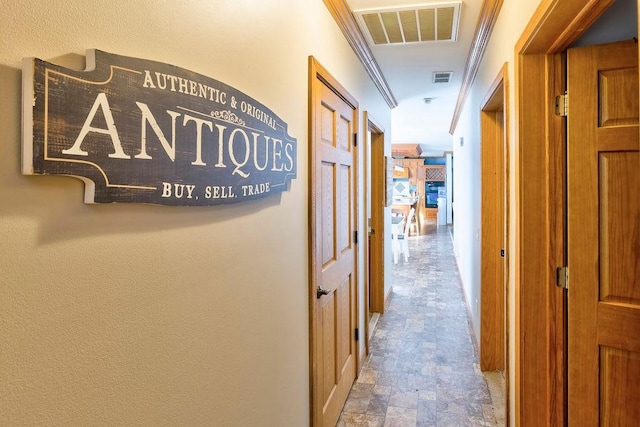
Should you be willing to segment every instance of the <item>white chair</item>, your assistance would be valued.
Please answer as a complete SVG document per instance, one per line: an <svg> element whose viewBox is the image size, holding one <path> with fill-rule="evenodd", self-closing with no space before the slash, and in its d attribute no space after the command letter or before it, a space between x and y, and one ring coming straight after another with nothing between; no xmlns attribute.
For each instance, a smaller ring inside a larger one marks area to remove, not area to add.
<svg viewBox="0 0 640 427"><path fill-rule="evenodd" d="M408 262L409 255L408 244L408 240L409 230L411 226L411 222L415 213L415 209L411 208L407 217L402 227L398 227L401 231L395 237L392 232L392 246L394 259L394 263L398 263L398 257L401 252L404 256L404 261Z"/></svg>
<svg viewBox="0 0 640 427"><path fill-rule="evenodd" d="M414 214L411 221L410 222L410 227L411 235L415 236L419 236L420 234L420 229L418 219L418 215Z"/></svg>
<svg viewBox="0 0 640 427"><path fill-rule="evenodd" d="M404 216L394 214L392 217L392 226L391 231L393 260L395 264L397 264L400 251L400 246L399 242L398 237L402 232L405 222Z"/></svg>

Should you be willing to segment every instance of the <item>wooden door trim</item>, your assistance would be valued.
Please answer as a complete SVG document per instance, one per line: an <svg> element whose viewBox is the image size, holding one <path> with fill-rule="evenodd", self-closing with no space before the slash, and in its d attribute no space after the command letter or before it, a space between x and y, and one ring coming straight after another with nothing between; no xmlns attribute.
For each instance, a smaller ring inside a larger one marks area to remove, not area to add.
<svg viewBox="0 0 640 427"><path fill-rule="evenodd" d="M371 189L372 229L376 230L371 240L371 248L372 264L376 273L375 276L372 272L372 290L371 299L372 311L380 314L384 313L385 306L384 301L384 277L385 265L384 254L385 234L384 219L386 171L384 152L384 141L385 131L366 110L364 114L365 132L369 130L372 132L370 144L371 152Z"/></svg>
<svg viewBox="0 0 640 427"><path fill-rule="evenodd" d="M500 250L505 248L503 224L505 220L503 195L505 190L503 183L505 128L505 112L509 110L505 103L505 92L506 64L494 81L481 106L481 207L481 262L480 333L480 363L482 371L504 370L504 298L505 292L503 280L504 275L503 262L499 254ZM499 196L500 203L494 203Z"/></svg>
<svg viewBox="0 0 640 427"><path fill-rule="evenodd" d="M582 0L543 0L537 8L516 45L516 54L550 54L559 53L565 50L585 32L615 0L593 0L586 2Z"/></svg>
<svg viewBox="0 0 640 427"><path fill-rule="evenodd" d="M318 418L322 412L322 408L317 408L315 390L316 379L318 375L315 357L318 341L316 303L316 258L314 254L314 226L316 219L317 196L314 184L317 179L317 171L315 167L316 156L314 148L315 141L316 111L317 99L320 95L315 89L315 83L316 79L322 82L353 109L353 130L357 133L358 125L359 109L358 102L346 90L312 55L308 57L308 112L309 116L308 139L309 143L308 158L309 178L308 182L309 200L308 244L309 282L308 286L309 296L309 364L310 379L309 383L310 413L310 423L313 427L318 424ZM358 303L357 295L360 284L358 279L359 249L356 242L354 250L354 276L356 291L356 296L352 304L351 309L355 315L355 327L359 328ZM354 180L352 187L355 204L353 211L356 231L360 223L357 212L358 198L357 188L358 164L358 152L354 150ZM359 343L355 349L356 364L359 360Z"/></svg>
<svg viewBox="0 0 640 427"><path fill-rule="evenodd" d="M482 186L482 260L481 299L480 364L483 371L503 370L505 374L505 411L508 406L509 374L507 353L508 345L508 274L508 258L506 254L501 259L498 251L507 249L508 243L509 194L508 179L508 148L509 104L508 65L505 63L494 80L481 106ZM495 203L483 203L494 199L498 194L502 202L497 207ZM489 287L490 282L499 286Z"/></svg>
<svg viewBox="0 0 640 427"><path fill-rule="evenodd" d="M379 155L384 150L384 130L368 111L363 111L363 125L364 141L363 145L364 171L364 207L368 206L368 189L370 185L371 201L371 229L376 231L370 236L363 236L363 242L365 242L364 259L370 261L370 268L365 264L365 329L364 333L365 345L365 353L362 358L369 354L369 346L370 326L369 319L371 311L381 313L380 306L383 311L384 279L384 180L384 167L383 163L384 157ZM367 215L364 215L365 229L368 233ZM368 288L372 288L371 295ZM371 304L373 310L368 309ZM366 182L368 177L371 182ZM369 174L369 163L371 170Z"/></svg>
<svg viewBox="0 0 640 427"><path fill-rule="evenodd" d="M369 153L369 147L371 143L368 133L369 127L368 111L363 111L363 136L361 139L362 143L363 163L362 173L363 177L363 207L364 215L362 215L364 221L362 233L364 268L363 274L364 278L363 286L364 288L364 300L363 304L364 308L364 353L361 355L362 363L359 358L358 369L359 373L360 367L364 360L364 357L369 354L369 333L370 325L369 318L370 312L369 308L370 304L370 295L369 290L371 286L371 279L374 275L370 274L371 264L369 256L370 252L370 245L368 216L369 212L368 207L368 196L370 184L370 170L368 157Z"/></svg>
<svg viewBox="0 0 640 427"><path fill-rule="evenodd" d="M564 216L564 154L565 127L564 120L554 115L554 96L562 92L564 82L561 52L574 41L612 4L614 0L543 0L535 12L516 45L515 51L516 101L516 172L516 229L515 308L516 312L515 375L515 425L530 426L539 425L564 426L566 409L565 322L565 300L563 291L555 286L555 268L565 263Z"/></svg>

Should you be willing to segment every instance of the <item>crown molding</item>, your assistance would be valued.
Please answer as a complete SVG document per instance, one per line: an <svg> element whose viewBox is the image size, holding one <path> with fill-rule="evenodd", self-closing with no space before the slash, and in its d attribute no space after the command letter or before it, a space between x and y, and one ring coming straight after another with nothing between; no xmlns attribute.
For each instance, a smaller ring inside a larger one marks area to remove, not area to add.
<svg viewBox="0 0 640 427"><path fill-rule="evenodd" d="M474 81L493 29L503 2L503 0L484 0L469 53L465 67L461 88L458 97L449 131L450 134L453 135L465 102Z"/></svg>
<svg viewBox="0 0 640 427"><path fill-rule="evenodd" d="M369 47L362 33L353 16L352 12L344 0L323 0L328 9L349 43L382 96L390 108L395 108L398 104Z"/></svg>

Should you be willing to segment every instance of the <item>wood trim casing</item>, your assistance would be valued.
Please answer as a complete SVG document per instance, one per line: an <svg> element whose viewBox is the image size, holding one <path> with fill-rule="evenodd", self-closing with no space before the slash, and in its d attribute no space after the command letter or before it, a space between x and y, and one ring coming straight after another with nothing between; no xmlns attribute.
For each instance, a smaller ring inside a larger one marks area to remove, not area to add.
<svg viewBox="0 0 640 427"><path fill-rule="evenodd" d="M364 279L363 286L364 299L363 303L364 307L364 326L363 324L364 347L365 351L360 356L363 363L365 358L369 353L369 342L370 298L371 278L370 269L371 239L368 231L369 227L367 223L369 214L368 207L368 192L372 191L369 187L374 185L371 181L370 162L368 161L371 143L368 130L369 124L369 114L366 109L363 113L363 136L362 140L363 166L362 170L363 180L363 190L364 228L362 231L363 236L362 239L364 266L363 273ZM358 366L362 366L359 362Z"/></svg>
<svg viewBox="0 0 640 427"><path fill-rule="evenodd" d="M398 103L374 57L367 43L365 38L356 22L350 9L344 0L323 0L328 9L362 64L387 104L391 108L395 108Z"/></svg>
<svg viewBox="0 0 640 427"><path fill-rule="evenodd" d="M510 234L509 225L510 212L509 205L510 196L509 177L509 133L510 119L508 63L505 63L494 80L481 104L482 196L483 201L482 214L483 249L481 265L481 329L480 336L481 344L479 350L482 370L503 370L505 377L504 403L506 425L509 426L510 376L509 352L511 315L509 309L509 239ZM486 256L484 252L485 224L487 220L495 222L490 225L494 230L494 242L490 248L496 251L491 260L494 286L485 289L485 270L484 265ZM491 194L485 193L485 179L491 181L491 187L498 189ZM485 170L485 165L491 162L497 162L496 171ZM500 195L501 203L497 205L491 201L485 206L484 201L495 200L495 193ZM505 255L496 263L499 249L505 249ZM498 153L494 159L485 158L492 153ZM487 149L485 141L492 145L492 150ZM486 304L485 297L489 297L489 304ZM499 217L497 221L490 216Z"/></svg>
<svg viewBox="0 0 640 427"><path fill-rule="evenodd" d="M508 111L508 85L507 64L504 64L494 81L481 105L481 198L482 202L481 215L481 287L480 364L483 371L505 370L505 340L506 290L508 283L505 279L507 258L499 255L501 250L506 250L508 244L506 228L508 200L504 199L508 191L507 175L504 173L507 166L506 156L508 139L506 135Z"/></svg>
<svg viewBox="0 0 640 427"><path fill-rule="evenodd" d="M515 47L516 105L516 140L514 144L516 151L516 217L515 302L516 306L515 381L515 424L523 426L564 426L566 421L566 301L564 291L555 286L555 267L565 265L565 192L564 188L565 158L565 122L553 112L554 96L564 91L564 71L562 51L573 42L612 4L613 0L543 0L537 8Z"/></svg>
<svg viewBox="0 0 640 427"><path fill-rule="evenodd" d="M484 0L481 9L474 36L465 66L461 88L457 100L452 119L449 132L452 136L454 133L467 97L471 89L491 35L494 26L503 2L503 0Z"/></svg>
<svg viewBox="0 0 640 427"><path fill-rule="evenodd" d="M516 45L516 53L525 54L552 54L561 52L567 48L585 32L615 0L543 0L537 8Z"/></svg>
<svg viewBox="0 0 640 427"><path fill-rule="evenodd" d="M564 357L564 330L563 291L555 286L555 268L562 265L564 260L555 249L562 244L553 225L559 221L563 224L562 211L553 213L552 207L563 203L558 199L564 195L555 192L555 179L563 173L560 165L551 166L556 160L551 157L563 140L557 138L562 126L556 119L549 100L554 81L560 78L561 70L556 67L557 59L546 55L521 55L516 65L517 80L519 88L516 100L518 117L518 126L516 150L516 217L516 314L516 410L519 420L518 425L536 425L541 421L550 426L562 426L564 414L564 366L560 357Z"/></svg>
<svg viewBox="0 0 640 427"><path fill-rule="evenodd" d="M370 131L371 135L370 147L371 151L371 211L372 219L371 228L376 231L371 237L371 249L370 254L372 266L370 280L372 291L370 297L371 308L373 312L384 313L385 309L384 292L384 276L385 264L384 255L385 235L384 218L386 169L384 151L384 129L372 119L371 115L365 110L364 119L365 132Z"/></svg>

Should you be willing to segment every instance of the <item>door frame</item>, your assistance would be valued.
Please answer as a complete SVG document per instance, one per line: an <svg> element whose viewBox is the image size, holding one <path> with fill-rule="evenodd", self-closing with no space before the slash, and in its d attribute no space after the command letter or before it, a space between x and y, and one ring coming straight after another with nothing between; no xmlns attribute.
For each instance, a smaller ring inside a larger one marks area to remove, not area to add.
<svg viewBox="0 0 640 427"><path fill-rule="evenodd" d="M576 40L615 0L542 0L522 34L515 47L516 151L515 189L516 205L515 310L516 314L515 349L515 419L517 425L526 426L546 425L563 426L566 420L566 303L564 291L556 286L555 268L566 264L564 227L565 215L565 122L554 113L555 96L564 92L564 67L561 53Z"/></svg>
<svg viewBox="0 0 640 427"><path fill-rule="evenodd" d="M366 298L370 298L372 312L384 314L384 284L385 260L384 254L385 234L384 219L385 197L386 171L384 152L384 144L385 131L368 112L364 110L363 117L365 135L370 134L370 141L365 141L364 146L365 151L370 149L371 175L371 229L374 230L371 236L371 245L369 253L371 257L372 269L371 280L371 294ZM366 313L367 319L369 314L369 305L365 304ZM365 207L367 202L367 192L365 188ZM366 335L368 340L369 330Z"/></svg>
<svg viewBox="0 0 640 427"><path fill-rule="evenodd" d="M354 109L354 118L353 127L355 135L357 136L359 112L359 103L348 92L312 55L308 57L308 112L309 116L308 137L308 158L309 176L308 183L309 199L308 212L309 220L308 231L309 237L308 241L309 279L308 287L309 305L309 365L310 375L309 388L310 410L310 424L313 426L317 425L322 408L318 411L316 402L317 398L314 390L318 376L316 358L316 349L318 340L316 304L316 261L314 257L314 247L316 211L317 203L314 183L317 178L317 171L315 167L315 152L314 145L316 141L315 135L316 121L316 99L320 96L315 89L315 80L318 79ZM358 182L360 178L359 171L359 154L356 143L353 149L354 182L351 183L351 188L355 202L351 212L354 216L355 232L359 233L361 213L358 207L359 203ZM359 320L360 322L358 295L361 284L359 278L360 252L358 242L354 240L354 265L355 297L351 302L351 314L355 313L355 328L359 330ZM355 351L356 379L360 368L359 343L356 339Z"/></svg>
<svg viewBox="0 0 640 427"><path fill-rule="evenodd" d="M509 334L508 297L509 270L507 250L509 239L509 186L508 179L509 139L508 135L509 123L509 102L508 66L506 62L494 80L481 104L481 122L482 184L482 218L481 295L480 308L481 312L480 339L480 366L482 371L503 371L505 376L505 409L509 408L508 338ZM500 198L501 204L492 203L497 194Z"/></svg>

